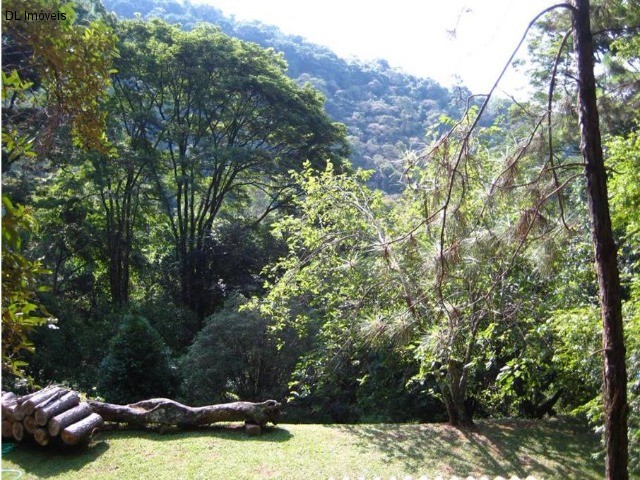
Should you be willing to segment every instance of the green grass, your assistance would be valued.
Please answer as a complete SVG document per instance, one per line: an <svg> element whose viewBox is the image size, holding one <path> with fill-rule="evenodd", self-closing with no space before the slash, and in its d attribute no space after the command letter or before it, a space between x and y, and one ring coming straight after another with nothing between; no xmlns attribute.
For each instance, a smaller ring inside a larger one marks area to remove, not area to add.
<svg viewBox="0 0 640 480"><path fill-rule="evenodd" d="M240 426L218 426L186 432L120 431L102 432L90 445L77 449L44 447L23 443L2 458L2 468L24 471L23 479L154 479L321 479L391 478L453 476L526 477L572 479L596 479L604 477L602 466L591 458L598 445L597 438L584 427L565 420L530 421L510 420L506 421L480 421L475 431L463 432L445 425L435 424L305 425L282 425L266 431L259 437L248 437ZM13 476L3 470L3 479L10 480Z"/></svg>

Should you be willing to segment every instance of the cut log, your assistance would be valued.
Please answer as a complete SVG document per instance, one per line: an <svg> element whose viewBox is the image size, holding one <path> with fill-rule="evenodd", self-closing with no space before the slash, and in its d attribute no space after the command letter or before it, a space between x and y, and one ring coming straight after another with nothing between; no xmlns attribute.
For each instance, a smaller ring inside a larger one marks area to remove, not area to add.
<svg viewBox="0 0 640 480"><path fill-rule="evenodd" d="M36 442L40 445L44 446L48 445L49 442L51 437L50 436L47 430L43 428L37 428L35 432L34 433L34 438Z"/></svg>
<svg viewBox="0 0 640 480"><path fill-rule="evenodd" d="M17 397L15 393L11 392L3 392L2 395L1 400L2 404L9 403L16 403L17 401Z"/></svg>
<svg viewBox="0 0 640 480"><path fill-rule="evenodd" d="M5 438L12 438L13 436L13 424L14 422L9 420L3 419L2 422L2 437Z"/></svg>
<svg viewBox="0 0 640 480"><path fill-rule="evenodd" d="M24 395L17 398L17 402L18 404L22 404L37 394L38 394L43 391L48 389L52 387L48 387L43 390L36 391L29 394Z"/></svg>
<svg viewBox="0 0 640 480"><path fill-rule="evenodd" d="M34 434L38 426L34 417L32 416L26 416L22 422L24 427L26 431L32 434Z"/></svg>
<svg viewBox="0 0 640 480"><path fill-rule="evenodd" d="M276 425L281 411L281 404L274 400L268 400L262 403L238 402L198 407L190 407L169 399L158 398L143 401L128 405L118 405L94 401L89 402L94 412L100 414L106 421L139 424L156 424L186 426L206 425L219 422L234 421L243 421L262 426L270 422Z"/></svg>
<svg viewBox="0 0 640 480"><path fill-rule="evenodd" d="M15 440L19 441L23 440L25 433L24 427L22 423L20 422L14 422L12 429L12 433Z"/></svg>
<svg viewBox="0 0 640 480"><path fill-rule="evenodd" d="M63 430L60 436L64 443L68 445L75 445L88 440L95 429L96 429L103 425L103 420L101 416L96 413L92 413L87 417L82 420L67 427Z"/></svg>
<svg viewBox="0 0 640 480"><path fill-rule="evenodd" d="M15 421L15 410L17 406L15 399L10 402L3 402L1 406L2 417L4 421L5 420Z"/></svg>
<svg viewBox="0 0 640 480"><path fill-rule="evenodd" d="M13 408L13 417L15 421L22 421L26 415L26 413L24 404L17 403Z"/></svg>
<svg viewBox="0 0 640 480"><path fill-rule="evenodd" d="M58 398L49 402L43 406L38 406L35 410L34 415L37 425L42 426L46 425L49 419L78 405L80 402L80 396L75 392L69 392Z"/></svg>
<svg viewBox="0 0 640 480"><path fill-rule="evenodd" d="M52 387L41 391L27 400L22 404L24 406L26 415L33 415L37 407L46 405L50 401L62 395L68 391L58 387Z"/></svg>
<svg viewBox="0 0 640 480"><path fill-rule="evenodd" d="M57 415L49 420L47 427L48 431L51 436L58 436L63 429L89 416L93 411L87 402L82 402L77 406Z"/></svg>

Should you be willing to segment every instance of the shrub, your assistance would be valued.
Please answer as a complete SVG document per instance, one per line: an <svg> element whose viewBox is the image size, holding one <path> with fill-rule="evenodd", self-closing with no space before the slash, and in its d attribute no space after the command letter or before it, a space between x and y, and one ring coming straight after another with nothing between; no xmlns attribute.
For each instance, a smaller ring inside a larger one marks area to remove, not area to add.
<svg viewBox="0 0 640 480"><path fill-rule="evenodd" d="M206 319L206 325L198 335L182 361L182 389L186 401L197 404L206 404L237 399L256 401L272 398L278 399L285 395L289 378L297 359L298 349L294 335L289 335L289 339L274 337L269 330L269 321L257 311L249 309L238 311L244 300L243 296L237 295L231 297L224 309Z"/></svg>
<svg viewBox="0 0 640 480"><path fill-rule="evenodd" d="M109 352L101 364L98 388L99 392L107 401L121 404L132 403L142 399L163 396L170 396L174 393L175 377L170 365L168 353L160 335L143 316L127 315L123 320L119 330L111 343Z"/></svg>

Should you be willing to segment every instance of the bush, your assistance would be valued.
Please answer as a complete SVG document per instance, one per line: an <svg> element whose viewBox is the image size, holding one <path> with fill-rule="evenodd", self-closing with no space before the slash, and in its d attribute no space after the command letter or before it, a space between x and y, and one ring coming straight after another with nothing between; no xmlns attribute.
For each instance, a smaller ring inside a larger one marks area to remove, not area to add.
<svg viewBox="0 0 640 480"><path fill-rule="evenodd" d="M101 364L98 391L109 402L124 404L131 403L148 398L173 395L175 388L175 376L170 365L168 353L160 335L149 323L144 317L129 315L124 318L117 334L113 339L108 354Z"/></svg>
<svg viewBox="0 0 640 480"><path fill-rule="evenodd" d="M158 331L166 345L170 348L174 356L184 354L189 346L193 341L199 329L200 321L196 313L184 306L177 305L169 299L162 296L150 298L141 305L139 309L140 314L148 319L152 327Z"/></svg>
<svg viewBox="0 0 640 480"><path fill-rule="evenodd" d="M269 331L269 321L254 310L238 310L244 302L243 296L237 295L229 299L224 309L206 319L206 325L198 335L182 361L182 391L187 402L199 405L238 399L250 401L260 401L269 398L281 399L286 393L288 380L296 362L299 349L296 345L295 336L275 338Z"/></svg>

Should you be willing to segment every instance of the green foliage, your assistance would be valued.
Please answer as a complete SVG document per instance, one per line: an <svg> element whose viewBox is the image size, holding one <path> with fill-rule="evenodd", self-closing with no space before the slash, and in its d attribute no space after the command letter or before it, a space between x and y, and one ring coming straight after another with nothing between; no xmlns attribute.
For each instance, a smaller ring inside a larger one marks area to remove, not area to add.
<svg viewBox="0 0 640 480"><path fill-rule="evenodd" d="M99 376L98 393L109 402L124 404L132 403L143 399L157 397L170 397L175 389L175 373L171 365L167 350L161 337L145 318L134 315L128 315L123 318L118 332L111 342L108 355L103 360L100 369Z"/></svg>
<svg viewBox="0 0 640 480"><path fill-rule="evenodd" d="M633 260L640 261L640 132L637 127L626 136L611 137L606 144L609 164L612 169L609 185L611 196L612 219L613 225L622 235L623 245L625 256Z"/></svg>
<svg viewBox="0 0 640 480"><path fill-rule="evenodd" d="M222 310L208 318L204 327L198 334L182 361L182 392L187 401L200 405L226 401L234 399L257 401L267 398L281 399L285 394L288 379L299 354L296 338L289 332L282 332L279 338L273 335L268 317L264 317L256 309L240 307L246 302L241 296L232 296Z"/></svg>
<svg viewBox="0 0 640 480"><path fill-rule="evenodd" d="M189 3L181 4L158 1L135 2L123 0L107 0L104 4L122 18L133 18L136 11L146 20L160 18L171 23L179 23L185 30L191 30L203 22L209 22L230 36L281 52L287 63L287 75L299 85L309 85L321 92L326 99L325 109L334 120L346 125L351 147L350 161L357 167L375 170L368 184L395 194L402 189L401 174L401 159L407 151L424 146L424 127L436 123L443 113L458 117L471 92L463 88L448 89L427 78L418 78L391 67L383 60L368 62L349 61L341 58L326 48L311 43L298 36L286 35L277 28L257 22L239 22L212 6Z"/></svg>
<svg viewBox="0 0 640 480"><path fill-rule="evenodd" d="M36 292L45 290L41 287L42 277L50 272L43 268L40 261L27 259L23 254L23 240L26 234L34 228L33 218L26 207L19 205L13 205L9 198L3 195L2 201L2 373L22 377L25 365L24 352L33 352L34 346L30 337L36 327L46 324L53 325L54 321L37 299Z"/></svg>
<svg viewBox="0 0 640 480"><path fill-rule="evenodd" d="M343 127L331 122L322 109L324 99L311 88L300 88L284 74L285 64L276 52L226 36L211 26L203 25L187 32L158 20L148 22L128 21L119 24L121 58L117 63L118 73L114 80L114 109L131 146L151 161L149 167L166 225L173 239L181 301L203 317L221 304L215 277L207 268L211 234L221 214L233 201L248 195L266 197L267 206L264 215L258 215L257 222L273 209L285 204L296 191L283 175L288 169L300 169L303 161L308 160L317 165L328 159L338 164L347 151Z"/></svg>
<svg viewBox="0 0 640 480"><path fill-rule="evenodd" d="M482 400L486 412L491 404L486 397L502 367L515 368L520 376L526 370L532 379L539 374L528 368L535 363L519 359L530 335L554 309L553 276L562 262L557 252L567 237L559 231L558 204L547 200L556 197L555 182L564 182L565 172L557 178L535 155L530 155L518 144L506 158L493 151L495 138L503 133L503 124L480 130L470 139L478 110L472 108L460 122L444 119L452 130L421 155L408 155L405 160L405 191L392 199L364 186L367 175L361 172L353 176L335 173L330 166L319 177L310 170L294 176L306 195L298 204L299 216L285 217L276 224L276 231L289 244L289 254L273 268L274 280L263 308L285 323L303 331L318 322L319 349L314 358L319 383L334 358L345 358L345 347L387 338L397 348L412 347L412 353L422 366L417 381L438 384L432 391L447 407L451 422L469 422L475 404ZM534 410L546 399L532 394L530 410ZM550 379L539 378L547 389Z"/></svg>
<svg viewBox="0 0 640 480"><path fill-rule="evenodd" d="M70 122L73 140L80 148L105 150L109 147L105 134L105 113L99 108L106 97L112 71L112 59L117 54L116 39L111 30L103 21L93 21L87 25L75 24L76 16L72 4L59 1L43 0L16 1L10 0L3 3L3 51L9 46L18 50L22 49L32 54L29 68L35 70L39 85L47 92L46 103L49 109L47 122L40 132L23 132L13 121L2 133L8 158L16 157L22 150L26 135L38 133L40 150L52 145L55 130L68 118ZM33 12L60 15L60 19L53 21L20 21L7 19L6 11ZM22 66L13 62L14 56L10 56L9 61L3 62L3 79L24 74ZM3 100L8 102L5 107L9 107L5 113L11 115L16 105L14 95L5 95L3 84ZM6 87L15 88L17 82L12 82ZM27 89L20 87L15 90L24 93Z"/></svg>
<svg viewBox="0 0 640 480"><path fill-rule="evenodd" d="M87 26L74 25L76 15L71 3L34 0L26 2L7 1L3 3L3 47L2 90L3 111L2 124L2 153L3 173L19 161L42 162L45 153L53 144L54 131L69 122L74 143L84 148L106 149L107 145L104 129L104 115L99 108L106 95L106 89L110 84L111 60L115 53L115 38L105 23L93 22ZM34 350L28 336L34 327L45 322L46 311L36 299L36 292L46 290L38 285L39 277L48 272L42 267L40 261L31 261L22 255L22 235L29 230L36 230L34 220L24 207L12 204L8 196L3 195L3 303L3 369L13 374L21 374L26 363L15 356L23 350ZM54 13L60 18L50 21L13 21L6 15L7 11Z"/></svg>
<svg viewBox="0 0 640 480"><path fill-rule="evenodd" d="M609 183L613 225L620 236L620 246L619 251L624 299L623 307L624 311L629 387L628 399L630 407L629 415L630 465L636 472L640 471L640 259L640 134L636 123L635 129L627 134L610 138L606 144L609 163L612 171Z"/></svg>
<svg viewBox="0 0 640 480"><path fill-rule="evenodd" d="M76 302L70 301L68 296L57 296L50 292L42 296L42 301L50 312L58 318L57 328L41 328L34 332L32 339L37 348L30 360L27 372L38 384L63 383L84 392L95 394L100 376L100 363L108 355L111 341L117 333L120 322L127 312L104 302L87 309L81 299Z"/></svg>

